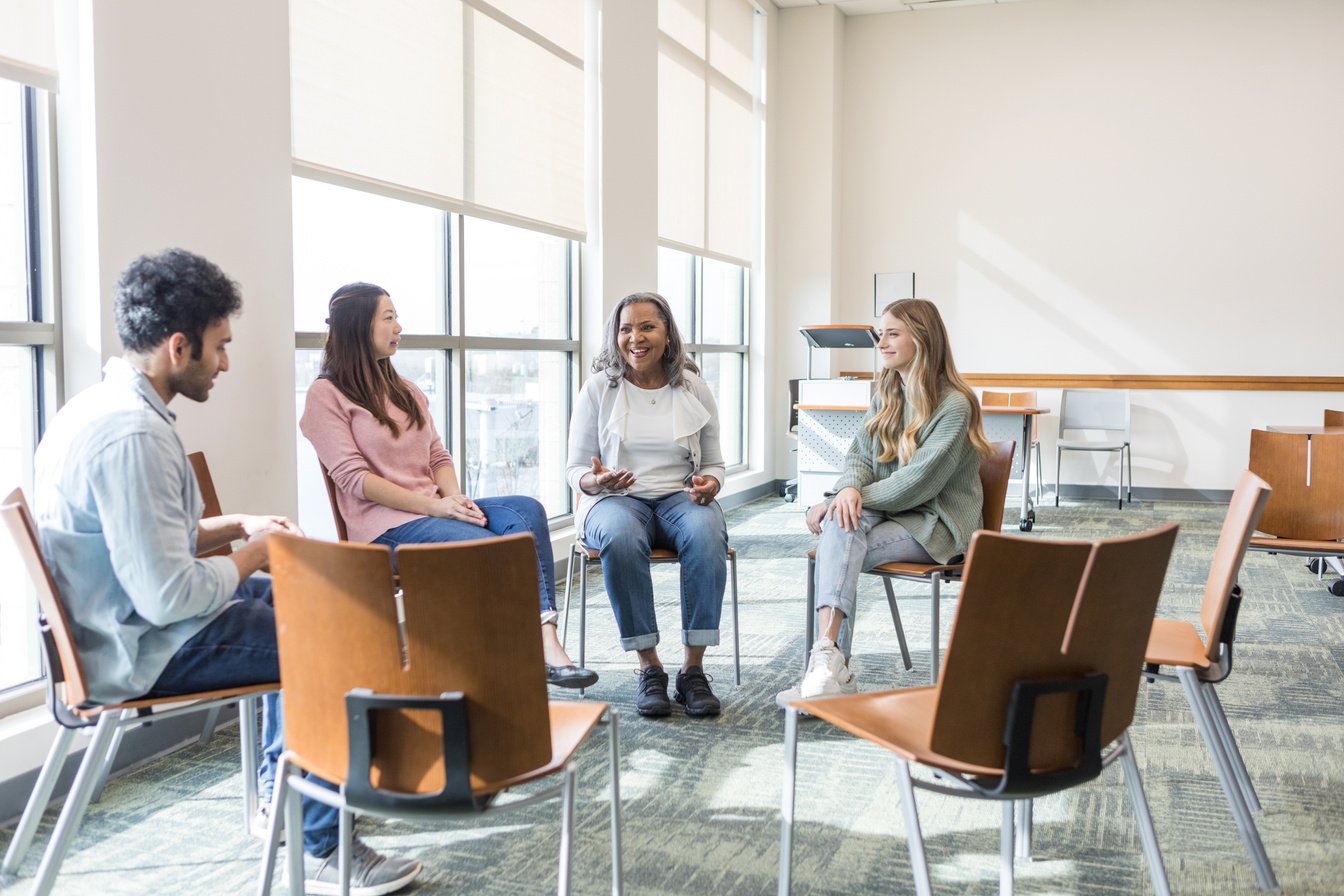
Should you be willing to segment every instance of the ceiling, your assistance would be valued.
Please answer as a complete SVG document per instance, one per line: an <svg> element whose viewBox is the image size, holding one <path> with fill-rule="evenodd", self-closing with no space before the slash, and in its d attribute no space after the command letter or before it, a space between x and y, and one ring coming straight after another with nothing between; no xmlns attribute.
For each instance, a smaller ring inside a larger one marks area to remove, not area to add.
<svg viewBox="0 0 1344 896"><path fill-rule="evenodd" d="M997 3L1022 2L1022 0L773 0L776 6L783 8L822 6L834 6L843 13L850 16L899 12L978 5L991 5Z"/></svg>

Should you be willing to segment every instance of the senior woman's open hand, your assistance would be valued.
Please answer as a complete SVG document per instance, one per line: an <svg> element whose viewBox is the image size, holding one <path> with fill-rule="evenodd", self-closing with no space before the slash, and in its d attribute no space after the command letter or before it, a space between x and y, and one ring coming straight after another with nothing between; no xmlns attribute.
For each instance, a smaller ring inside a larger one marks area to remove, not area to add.
<svg viewBox="0 0 1344 896"><path fill-rule="evenodd" d="M580 486L584 492L593 494L603 490L612 491L619 491L630 488L637 480L636 476L627 469L609 470L603 466L599 457L593 456L591 460L593 465L592 470L584 474L580 481Z"/></svg>

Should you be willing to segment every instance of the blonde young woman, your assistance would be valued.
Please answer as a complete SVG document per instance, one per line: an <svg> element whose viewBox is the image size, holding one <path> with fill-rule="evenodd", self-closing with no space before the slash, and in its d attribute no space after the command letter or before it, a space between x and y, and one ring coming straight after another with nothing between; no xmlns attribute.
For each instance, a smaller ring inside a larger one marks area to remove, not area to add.
<svg viewBox="0 0 1344 896"><path fill-rule="evenodd" d="M879 347L881 366L872 403L829 499L810 507L805 520L810 531L821 536L816 553L815 585L819 637L812 646L807 670L798 689L781 693L781 700L857 692L857 680L849 667L858 578L861 572L887 562L945 563L966 550L971 534L981 525L983 497L979 476L980 461L992 451L983 433L979 401L956 370L943 320L933 302L908 298L888 305L882 314Z"/></svg>

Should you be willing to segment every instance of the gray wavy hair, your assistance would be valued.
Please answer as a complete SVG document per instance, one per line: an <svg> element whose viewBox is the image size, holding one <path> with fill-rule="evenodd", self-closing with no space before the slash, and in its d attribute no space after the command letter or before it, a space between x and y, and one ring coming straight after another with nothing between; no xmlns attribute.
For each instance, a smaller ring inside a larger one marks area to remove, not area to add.
<svg viewBox="0 0 1344 896"><path fill-rule="evenodd" d="M687 354L680 334L667 300L655 292L639 292L624 296L613 309L604 326L603 346L593 361L592 372L605 372L613 389L629 370L629 366L619 350L618 341L621 313L629 304L648 303L654 305L667 330L667 343L661 362L669 386L680 387L683 383L682 372L689 371L698 375L700 370Z"/></svg>

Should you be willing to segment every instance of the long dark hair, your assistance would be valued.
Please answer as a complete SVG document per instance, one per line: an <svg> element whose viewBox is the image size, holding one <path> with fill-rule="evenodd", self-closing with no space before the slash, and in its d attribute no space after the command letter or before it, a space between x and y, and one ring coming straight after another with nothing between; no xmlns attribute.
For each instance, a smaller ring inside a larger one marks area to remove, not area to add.
<svg viewBox="0 0 1344 896"><path fill-rule="evenodd" d="M379 300L388 293L380 287L369 283L355 282L338 288L329 301L328 331L322 359L322 376L329 379L349 399L369 412L396 437L402 433L387 411L388 402L405 412L417 429L424 429L425 418L410 388L394 368L390 358L374 359L371 344L371 328Z"/></svg>
<svg viewBox="0 0 1344 896"><path fill-rule="evenodd" d="M592 364L592 372L606 371L610 387L615 387L628 371L629 367L619 349L618 343L621 313L627 306L639 303L647 303L655 306L667 332L667 342L661 362L668 384L674 387L683 386L683 371L699 374L699 369L685 351L684 344L666 299L654 292L638 292L626 296L614 307L604 327L603 345Z"/></svg>

